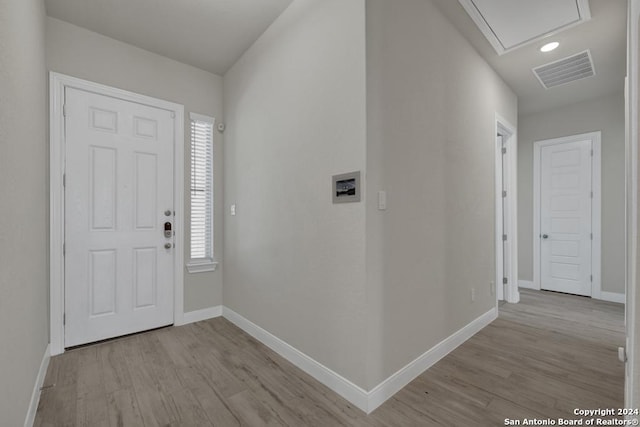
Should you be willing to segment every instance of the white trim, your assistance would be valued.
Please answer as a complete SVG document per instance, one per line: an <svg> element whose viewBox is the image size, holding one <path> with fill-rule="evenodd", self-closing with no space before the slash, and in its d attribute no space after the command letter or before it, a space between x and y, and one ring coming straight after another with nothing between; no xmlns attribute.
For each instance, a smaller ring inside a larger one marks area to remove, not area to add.
<svg viewBox="0 0 640 427"><path fill-rule="evenodd" d="M637 225L638 213L638 124L639 107L638 102L639 74L640 70L638 58L640 33L639 29L640 5L640 0L629 0L628 4L627 47L626 111L626 235L627 242L626 264L626 303L625 310L627 363L625 365L625 407L633 407L637 405L636 396L636 389L635 366L636 362L635 341L636 303L637 245L638 229Z"/></svg>
<svg viewBox="0 0 640 427"><path fill-rule="evenodd" d="M50 349L50 345L47 345L45 349L33 390L28 410L26 416L24 424L25 427L29 427L33 426L35 419L40 398L41 390L45 379L51 356Z"/></svg>
<svg viewBox="0 0 640 427"><path fill-rule="evenodd" d="M593 193L592 210L592 231L593 235L592 248L592 258L591 262L593 279L591 287L591 298L601 299L601 170L601 131L586 133L545 140L535 141L534 146L533 159L534 163L533 170L534 197L533 202L533 282L536 289L541 289L540 266L540 204L541 190L540 185L541 151L542 147L560 144L580 140L588 139L592 141L593 156L592 161L592 189Z"/></svg>
<svg viewBox="0 0 640 427"><path fill-rule="evenodd" d="M624 293L616 293L604 291L601 291L600 296L600 300L618 303L625 304L626 300L626 297Z"/></svg>
<svg viewBox="0 0 640 427"><path fill-rule="evenodd" d="M218 265L218 261L205 260L207 261L201 261L199 262L195 261L191 261L186 264L187 272L192 273L211 272L216 270Z"/></svg>
<svg viewBox="0 0 640 427"><path fill-rule="evenodd" d="M424 372L474 335L495 320L498 316L498 311L495 307L490 310L450 336L439 343L395 373L381 383L369 392L368 407L368 413L370 413Z"/></svg>
<svg viewBox="0 0 640 427"><path fill-rule="evenodd" d="M529 289L536 290L541 290L535 286L533 281L521 280L519 280L518 283L519 288Z"/></svg>
<svg viewBox="0 0 640 427"><path fill-rule="evenodd" d="M63 113L65 87L71 87L171 111L175 114L174 157L174 228L178 238L174 239L175 250L174 265L174 323L179 324L183 323L183 301L184 229L184 107L181 105L53 72L50 72L50 335L51 355L63 354L64 350L64 327L63 323L64 303L64 258L62 248L64 241L64 194L62 182L64 170L65 151L64 140L64 118Z"/></svg>
<svg viewBox="0 0 640 427"><path fill-rule="evenodd" d="M541 190L540 185L540 153L536 151L535 141L534 143L533 164L533 228L533 284L535 289L541 289L540 270L540 216L539 203Z"/></svg>
<svg viewBox="0 0 640 427"><path fill-rule="evenodd" d="M191 121L197 121L202 122L209 123L213 125L215 124L215 120L213 117L205 115L192 112L189 112L189 117Z"/></svg>
<svg viewBox="0 0 640 427"><path fill-rule="evenodd" d="M496 306L499 301L505 300L503 279L504 273L504 258L502 234L503 234L503 205L502 196L503 186L502 182L503 168L502 163L504 159L501 151L504 144L504 136L501 143L498 142L497 134L497 129L493 136L496 140L495 147L495 227L495 282Z"/></svg>
<svg viewBox="0 0 640 427"><path fill-rule="evenodd" d="M503 299L510 303L518 303L520 299L518 288L518 245L517 202L518 198L517 177L518 151L517 128L496 112L494 139L498 135L503 136L503 144L499 147L495 143L495 240L496 262L496 296L497 300ZM510 264L508 269L507 286L503 286L504 259L502 233L507 234L509 243L508 247ZM507 179L507 190L508 218L503 218L503 199L502 194L503 164L506 160ZM504 156L501 150L503 146L507 148L507 152ZM503 224L507 224L504 231Z"/></svg>
<svg viewBox="0 0 640 427"><path fill-rule="evenodd" d="M601 259L602 242L601 241L601 215L602 211L601 188L601 165L602 161L601 146L601 132L594 132L592 142L593 155L592 158L592 189L593 193L592 204L592 231L593 235L592 248L592 275L593 277L591 298L601 299L602 288Z"/></svg>
<svg viewBox="0 0 640 427"><path fill-rule="evenodd" d="M64 199L62 183L65 157L63 116L64 96L64 86L56 74L50 72L50 171L49 175L50 181L50 305L50 345L51 355L56 355L64 352L64 327L63 323L64 291L64 258L62 248L64 240Z"/></svg>
<svg viewBox="0 0 640 427"><path fill-rule="evenodd" d="M227 307L223 307L223 316L244 331L317 380L350 402L363 411L367 413L368 399L368 393L363 389L290 345Z"/></svg>
<svg viewBox="0 0 640 427"><path fill-rule="evenodd" d="M440 360L498 317L498 311L496 307L485 313L420 356L392 375L370 391L365 390L257 325L227 307L223 307L223 316L244 331L311 376L338 394L366 413L370 413L427 369Z"/></svg>
<svg viewBox="0 0 640 427"><path fill-rule="evenodd" d="M198 310L189 312L185 312L183 316L182 323L174 325L179 326L197 322L211 319L221 317L223 312L223 307L221 305Z"/></svg>
<svg viewBox="0 0 640 427"><path fill-rule="evenodd" d="M472 0L458 0L482 33L487 39L496 52L500 55L510 52L524 46L538 42L546 38L585 22L591 20L591 14L588 0L576 0L577 5L580 17L577 21L560 27L547 33L535 37L508 48L504 47L475 5Z"/></svg>

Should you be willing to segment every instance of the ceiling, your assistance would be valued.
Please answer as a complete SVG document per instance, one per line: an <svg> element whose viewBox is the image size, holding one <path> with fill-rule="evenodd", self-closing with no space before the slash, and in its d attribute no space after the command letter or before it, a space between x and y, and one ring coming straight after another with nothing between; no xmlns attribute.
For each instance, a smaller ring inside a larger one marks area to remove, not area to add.
<svg viewBox="0 0 640 427"><path fill-rule="evenodd" d="M471 0L487 9L495 17L496 29L512 47L499 55L460 3L455 0L432 0L442 12L517 94L519 114L528 114L623 91L626 59L626 14L627 0ZM222 76L290 4L293 0L45 0L48 15ZM589 49L594 63L595 76L548 89L544 89L531 70L536 67L582 52ZM539 48L544 42L525 43L537 25L532 25L531 20L540 21L538 27L552 27L562 24L557 18L564 13L572 13L562 4L588 2L592 19L560 31L544 40L560 42L560 47L550 53L540 53ZM549 5L550 12L545 20L539 16L541 8L533 5ZM524 45L512 38L519 33L526 35ZM495 4L504 4L503 10L496 10Z"/></svg>
<svg viewBox="0 0 640 427"><path fill-rule="evenodd" d="M222 76L289 5L293 0L45 0L48 15L132 45L217 74Z"/></svg>
<svg viewBox="0 0 640 427"><path fill-rule="evenodd" d="M624 79L626 72L626 44L627 0L589 0L591 16L590 20L556 32L542 40L522 45L500 55L486 38L460 3L455 0L433 0L442 12L506 82L518 96L518 108L521 115L547 110L582 101L593 99L613 93L622 93L624 89ZM588 50L590 50L595 70L595 76L547 89L542 86L532 71L533 68ZM511 36L531 27L530 20L534 13L524 11L526 3L534 0L517 0L524 6L502 11L501 19L505 21L500 29L505 34ZM555 0L543 0L550 6L549 13L553 19L565 11L553 9L561 6ZM550 41L557 41L561 44L556 50L546 53L539 52L539 47ZM516 0L483 0L478 3L495 3L506 2L516 3Z"/></svg>

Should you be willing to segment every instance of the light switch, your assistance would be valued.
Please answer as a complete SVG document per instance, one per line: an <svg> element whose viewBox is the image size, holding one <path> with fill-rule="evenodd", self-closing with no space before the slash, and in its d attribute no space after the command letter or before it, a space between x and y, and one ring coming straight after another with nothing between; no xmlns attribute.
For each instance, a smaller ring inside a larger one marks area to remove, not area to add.
<svg viewBox="0 0 640 427"><path fill-rule="evenodd" d="M381 210L386 210L387 208L387 202L386 191L379 191L378 194L378 209Z"/></svg>
<svg viewBox="0 0 640 427"><path fill-rule="evenodd" d="M230 214L233 216L237 215L236 214L236 204L232 204L230 207Z"/></svg>

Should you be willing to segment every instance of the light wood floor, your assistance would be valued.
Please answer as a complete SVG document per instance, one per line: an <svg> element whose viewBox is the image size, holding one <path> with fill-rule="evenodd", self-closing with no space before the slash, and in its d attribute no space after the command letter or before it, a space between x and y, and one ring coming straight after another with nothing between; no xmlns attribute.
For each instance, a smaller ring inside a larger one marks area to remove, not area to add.
<svg viewBox="0 0 640 427"><path fill-rule="evenodd" d="M617 408L623 405L624 367L617 359L617 347L624 344L623 306L574 296L523 290L521 304L501 306L498 319L415 380L368 416L222 318L145 333L70 351L51 359L36 418L35 426L327 426L503 426L505 418L570 418L574 408Z"/></svg>

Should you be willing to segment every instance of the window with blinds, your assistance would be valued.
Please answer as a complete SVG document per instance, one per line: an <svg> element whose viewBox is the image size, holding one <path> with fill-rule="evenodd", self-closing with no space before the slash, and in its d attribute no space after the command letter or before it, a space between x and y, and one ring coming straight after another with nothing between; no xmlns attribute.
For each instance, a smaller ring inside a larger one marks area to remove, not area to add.
<svg viewBox="0 0 640 427"><path fill-rule="evenodd" d="M214 118L191 113L191 164L190 197L191 214L190 219L190 261L187 267L190 272L205 271L212 271L215 267L213 245L213 137Z"/></svg>

